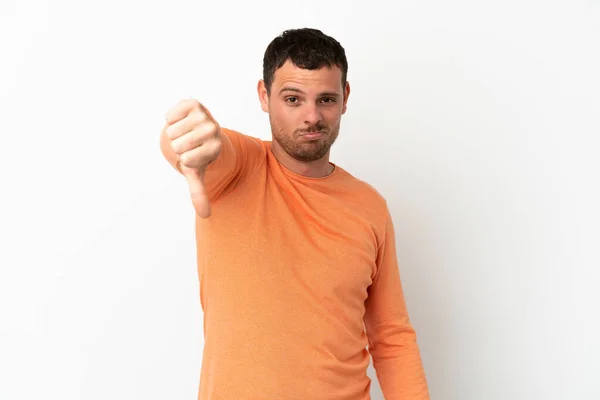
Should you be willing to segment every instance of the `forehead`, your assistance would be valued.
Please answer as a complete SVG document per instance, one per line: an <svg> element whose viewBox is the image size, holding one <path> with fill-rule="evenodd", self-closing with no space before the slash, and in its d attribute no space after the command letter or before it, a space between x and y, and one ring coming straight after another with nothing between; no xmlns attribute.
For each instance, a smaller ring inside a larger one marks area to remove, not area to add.
<svg viewBox="0 0 600 400"><path fill-rule="evenodd" d="M273 87L280 88L286 86L293 86L308 91L313 90L324 91L322 90L336 91L340 91L342 84L342 72L340 68L335 65L331 67L325 66L316 70L310 70L297 67L288 60L283 66L275 71L273 82Z"/></svg>

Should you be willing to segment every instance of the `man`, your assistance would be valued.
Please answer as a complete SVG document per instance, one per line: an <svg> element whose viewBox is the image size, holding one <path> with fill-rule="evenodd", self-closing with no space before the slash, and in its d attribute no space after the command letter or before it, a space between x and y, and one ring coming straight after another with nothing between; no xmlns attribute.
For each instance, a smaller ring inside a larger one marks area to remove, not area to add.
<svg viewBox="0 0 600 400"><path fill-rule="evenodd" d="M269 114L273 141L265 141L219 126L205 107L194 100L184 100L167 113L167 123L161 134L161 150L168 162L187 179L196 213L197 258L205 341L198 399L215 400L369 400L370 382L367 373L370 352L385 400L417 400L430 399L414 330L410 323L401 286L396 255L394 230L387 204L378 192L329 160L330 149L337 137L350 92L345 52L339 42L315 29L287 30L271 42L264 55L263 78L258 84L258 95L263 110Z"/></svg>

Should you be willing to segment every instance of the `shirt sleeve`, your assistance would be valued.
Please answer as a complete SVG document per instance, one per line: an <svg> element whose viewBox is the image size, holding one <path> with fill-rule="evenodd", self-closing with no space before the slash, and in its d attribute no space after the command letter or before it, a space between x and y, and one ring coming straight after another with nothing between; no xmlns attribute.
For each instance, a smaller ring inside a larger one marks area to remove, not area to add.
<svg viewBox="0 0 600 400"><path fill-rule="evenodd" d="M209 196L209 200L213 202L233 189L246 177L253 173L265 160L266 150L260 139L254 138L243 134L237 131L221 127L222 137L222 146L221 153L207 168L205 176L205 186ZM160 139L160 149L165 159L181 174L181 171L177 154L171 149L168 139L163 129Z"/></svg>
<svg viewBox="0 0 600 400"><path fill-rule="evenodd" d="M369 342L369 351L373 359L373 364L385 400L429 400L430 396L414 328L411 324L407 310L401 282L397 259L394 226L388 209L387 216L385 237L379 249L377 257L377 271L369 291L366 303L365 326Z"/></svg>

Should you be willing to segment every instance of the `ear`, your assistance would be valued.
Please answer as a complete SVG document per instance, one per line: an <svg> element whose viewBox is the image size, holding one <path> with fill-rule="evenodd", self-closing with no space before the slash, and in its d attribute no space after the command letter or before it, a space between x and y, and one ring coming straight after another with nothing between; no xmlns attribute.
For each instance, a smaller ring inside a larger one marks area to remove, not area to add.
<svg viewBox="0 0 600 400"><path fill-rule="evenodd" d="M257 91L262 110L268 113L269 111L269 96L267 92L264 80L260 79L257 86Z"/></svg>
<svg viewBox="0 0 600 400"><path fill-rule="evenodd" d="M346 114L345 113L347 109L347 104L348 98L350 94L350 86L349 82L346 82L346 85L344 91L344 98L343 105L342 114Z"/></svg>

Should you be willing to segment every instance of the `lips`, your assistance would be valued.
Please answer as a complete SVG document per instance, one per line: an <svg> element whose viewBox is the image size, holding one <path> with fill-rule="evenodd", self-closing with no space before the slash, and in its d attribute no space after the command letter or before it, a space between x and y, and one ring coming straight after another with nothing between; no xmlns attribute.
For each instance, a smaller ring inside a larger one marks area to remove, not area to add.
<svg viewBox="0 0 600 400"><path fill-rule="evenodd" d="M320 138L325 134L322 132L309 132L302 134L300 137L307 140L315 140Z"/></svg>

